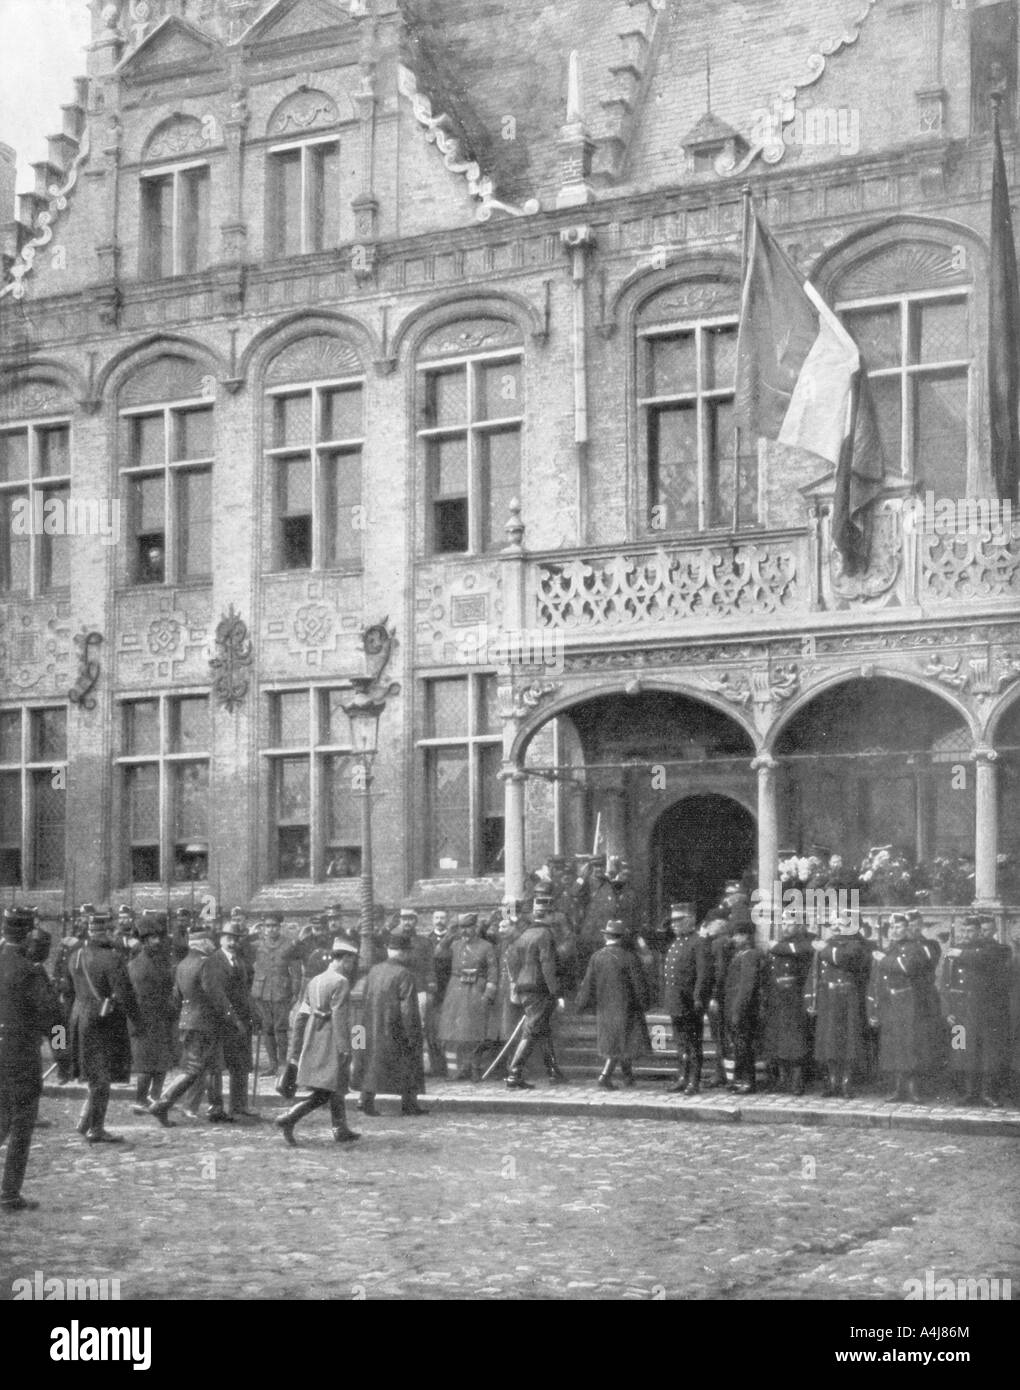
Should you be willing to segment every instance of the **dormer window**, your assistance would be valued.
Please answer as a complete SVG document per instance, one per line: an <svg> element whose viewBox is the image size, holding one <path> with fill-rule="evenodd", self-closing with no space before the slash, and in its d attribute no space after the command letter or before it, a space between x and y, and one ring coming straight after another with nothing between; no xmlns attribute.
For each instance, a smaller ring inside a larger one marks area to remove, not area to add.
<svg viewBox="0 0 1020 1390"><path fill-rule="evenodd" d="M203 270L209 262L210 183L209 166L203 162L189 162L145 171L141 181L142 211L141 240L141 263L143 276L152 279L183 275Z"/></svg>
<svg viewBox="0 0 1020 1390"><path fill-rule="evenodd" d="M337 246L340 238L340 199L339 144L337 138L323 137L306 141L273 147L270 151L267 184L269 244L270 255L281 257L312 253Z"/></svg>

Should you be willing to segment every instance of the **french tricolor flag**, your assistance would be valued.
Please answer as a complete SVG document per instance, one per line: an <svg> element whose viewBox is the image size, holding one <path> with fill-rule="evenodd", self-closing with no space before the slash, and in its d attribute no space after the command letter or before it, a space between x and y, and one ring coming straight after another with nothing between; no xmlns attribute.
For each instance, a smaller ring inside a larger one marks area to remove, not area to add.
<svg viewBox="0 0 1020 1390"><path fill-rule="evenodd" d="M751 438L762 437L808 451L831 464L836 471L832 537L850 573L866 570L869 554L868 510L881 488L886 467L865 371L857 345L811 283L805 279L755 214L751 220L738 343L736 402L738 422Z"/></svg>

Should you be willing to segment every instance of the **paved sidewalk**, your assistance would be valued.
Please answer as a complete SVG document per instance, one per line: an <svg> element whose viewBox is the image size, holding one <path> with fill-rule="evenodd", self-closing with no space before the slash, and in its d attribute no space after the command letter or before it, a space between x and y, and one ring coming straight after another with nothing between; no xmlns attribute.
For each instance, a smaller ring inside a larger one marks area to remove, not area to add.
<svg viewBox="0 0 1020 1390"><path fill-rule="evenodd" d="M946 1135L980 1135L992 1137L1020 1137L1020 1108L993 1110L952 1105L937 1100L927 1104L888 1104L873 1095L846 1101L809 1095L799 1098L771 1093L738 1097L726 1091L712 1090L691 1098L667 1095L664 1081L640 1080L635 1088L610 1093L597 1089L593 1079L553 1086L540 1080L532 1092L508 1091L501 1082L474 1084L429 1079L424 1103L439 1115L470 1115L474 1114L649 1119L726 1125L738 1123L844 1127L866 1129L929 1131ZM284 1105L275 1092L273 1077L262 1077L259 1084L259 1106L269 1112ZM77 1082L63 1086L46 1084L45 1095L67 1099L85 1091ZM114 1086L114 1106L133 1097L132 1089ZM383 1098L377 1103L384 1114L396 1108L396 1101ZM355 1097L348 1099L351 1111Z"/></svg>

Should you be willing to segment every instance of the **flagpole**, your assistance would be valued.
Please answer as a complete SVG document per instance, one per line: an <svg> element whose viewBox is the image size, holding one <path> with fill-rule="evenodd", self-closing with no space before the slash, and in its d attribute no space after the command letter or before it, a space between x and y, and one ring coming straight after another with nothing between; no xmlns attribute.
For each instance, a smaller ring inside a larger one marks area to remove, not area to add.
<svg viewBox="0 0 1020 1390"><path fill-rule="evenodd" d="M751 186L748 182L743 188L741 271L740 288L742 302L749 263L750 224L752 212L752 193ZM734 534L738 531L740 520L740 494L742 478L741 460L742 430L734 418L734 487L732 509L732 530Z"/></svg>

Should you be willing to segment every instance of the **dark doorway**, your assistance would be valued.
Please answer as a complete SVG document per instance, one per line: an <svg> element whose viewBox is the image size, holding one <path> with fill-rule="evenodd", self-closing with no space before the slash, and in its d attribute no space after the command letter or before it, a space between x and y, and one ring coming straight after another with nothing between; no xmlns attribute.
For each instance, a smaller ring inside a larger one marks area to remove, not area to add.
<svg viewBox="0 0 1020 1390"><path fill-rule="evenodd" d="M757 831L755 818L738 802L724 795L707 794L692 796L677 803L661 816L654 827L650 849L651 880L658 921L667 916L671 902L694 902L699 922L720 900L726 880L741 877L754 863L757 852Z"/></svg>

